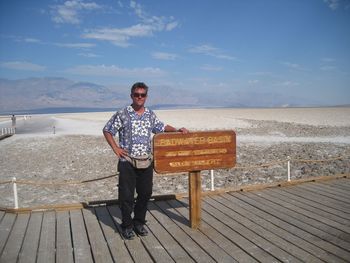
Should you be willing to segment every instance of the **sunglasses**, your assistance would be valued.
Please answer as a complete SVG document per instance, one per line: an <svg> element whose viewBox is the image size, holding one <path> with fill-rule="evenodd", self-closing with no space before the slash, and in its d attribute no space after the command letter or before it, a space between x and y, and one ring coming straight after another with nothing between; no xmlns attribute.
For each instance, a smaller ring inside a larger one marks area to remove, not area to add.
<svg viewBox="0 0 350 263"><path fill-rule="evenodd" d="M136 93L136 92L132 94L133 97L138 98L140 97L145 98L147 95L147 93Z"/></svg>

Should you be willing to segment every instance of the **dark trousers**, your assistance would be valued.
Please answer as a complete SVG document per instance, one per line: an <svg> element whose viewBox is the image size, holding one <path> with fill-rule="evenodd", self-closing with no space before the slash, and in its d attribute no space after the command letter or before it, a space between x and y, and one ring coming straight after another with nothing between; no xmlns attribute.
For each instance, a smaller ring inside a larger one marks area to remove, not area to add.
<svg viewBox="0 0 350 263"><path fill-rule="evenodd" d="M148 202L152 195L153 179L153 165L152 165L146 169L137 169L132 166L129 162L125 161L119 161L118 165L119 175L118 197L121 211L122 215L122 228L131 227L138 224L145 224L146 222L145 217L146 219L147 206ZM137 193L136 202L134 196L135 188ZM132 212L134 212L134 216L132 219Z"/></svg>

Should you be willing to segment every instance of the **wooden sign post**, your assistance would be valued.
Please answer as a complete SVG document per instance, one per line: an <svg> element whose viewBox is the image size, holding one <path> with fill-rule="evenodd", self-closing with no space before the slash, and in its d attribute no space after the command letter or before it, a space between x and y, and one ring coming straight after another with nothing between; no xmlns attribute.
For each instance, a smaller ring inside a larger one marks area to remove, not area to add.
<svg viewBox="0 0 350 263"><path fill-rule="evenodd" d="M192 132L187 134L177 133L163 133L155 135L153 139L154 168L157 173L189 172L189 187L190 209L190 221L191 227L196 229L200 226L201 216L201 180L200 171L205 170L229 168L234 167L236 160L236 136L234 131L209 131L207 132Z"/></svg>

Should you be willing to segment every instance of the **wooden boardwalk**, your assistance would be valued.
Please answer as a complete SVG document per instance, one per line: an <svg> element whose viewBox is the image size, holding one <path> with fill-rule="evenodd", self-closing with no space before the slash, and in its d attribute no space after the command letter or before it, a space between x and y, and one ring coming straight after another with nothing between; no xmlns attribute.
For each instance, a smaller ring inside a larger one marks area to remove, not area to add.
<svg viewBox="0 0 350 263"><path fill-rule="evenodd" d="M116 205L100 206L64 211L39 211L28 213L14 213L0 212L0 262L65 262L143 262L295 262L350 262L350 179L344 179L307 183L287 187L273 188L249 192L234 192L204 197L202 205L202 225L198 231L189 228L188 216L189 212L187 199L150 202L147 227L150 233L148 237L139 237L130 241L124 241L119 233L120 211Z"/></svg>

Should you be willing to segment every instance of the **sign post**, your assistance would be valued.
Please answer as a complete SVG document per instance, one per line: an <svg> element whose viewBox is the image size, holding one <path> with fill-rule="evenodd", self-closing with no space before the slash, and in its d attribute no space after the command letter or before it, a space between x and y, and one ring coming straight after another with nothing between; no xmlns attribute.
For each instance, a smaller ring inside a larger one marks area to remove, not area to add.
<svg viewBox="0 0 350 263"><path fill-rule="evenodd" d="M189 172L189 188L190 210L190 220L191 228L197 229L200 225L201 217L201 178L200 171L205 170L229 168L234 167L236 160L236 135L234 131L209 131L207 132L191 132L187 134L177 133L163 133L155 135L153 139L154 168L157 173Z"/></svg>

